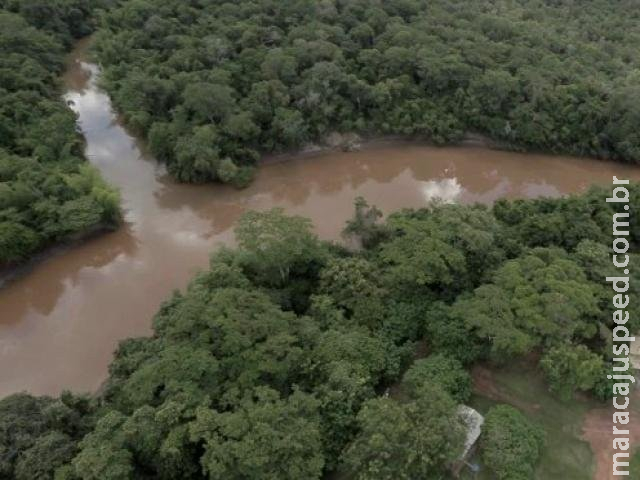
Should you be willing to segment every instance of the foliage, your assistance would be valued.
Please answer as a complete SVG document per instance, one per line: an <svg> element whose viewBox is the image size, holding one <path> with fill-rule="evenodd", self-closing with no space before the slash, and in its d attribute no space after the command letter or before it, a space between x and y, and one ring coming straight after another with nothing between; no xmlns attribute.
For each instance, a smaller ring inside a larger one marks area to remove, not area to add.
<svg viewBox="0 0 640 480"><path fill-rule="evenodd" d="M440 478L459 452L464 437L454 407L469 397L470 383L465 367L485 358L505 362L537 350L551 390L566 398L576 390L591 390L604 399L610 392L602 374L610 359L611 307L601 280L610 270L611 217L621 207L603 202L604 190L595 188L584 194L558 199L499 201L492 207L437 204L393 213L383 222L381 212L361 198L344 232L361 246L354 252L319 241L306 218L285 216L281 210L247 213L236 229L237 250L220 249L183 292L177 292L157 312L152 337L124 340L117 350L104 391L94 400L65 394L56 399L19 394L0 400L0 478L76 480L159 478L317 479L341 467L359 479ZM95 51L104 68L103 82L130 127L145 136L152 151L180 181L249 184L261 153L296 148L336 131L419 136L440 144L459 140L466 131L478 131L509 145L640 162L637 103L627 101L638 96L638 12L628 0L614 8L602 0L578 2L482 2L395 0L380 2L243 2L132 0L87 3L81 0L0 0L0 266L22 260L44 246L119 222L118 196L84 160L72 113L60 102L57 80L69 42L91 31L90 7L111 6L100 15ZM500 479L531 479L544 444L540 430L515 409L501 405L487 414L481 457ZM382 395L405 372L406 402ZM635 260L640 239L638 210L632 203L631 242ZM409 367L418 340L434 353Z"/></svg>
<svg viewBox="0 0 640 480"><path fill-rule="evenodd" d="M35 397L25 394L15 394L0 400L0 477L20 480L43 479L51 478L54 470L71 460L77 452L77 443L91 428L93 408L88 399L64 393L59 400L43 397Z"/></svg>
<svg viewBox="0 0 640 480"><path fill-rule="evenodd" d="M550 388L553 392L558 393L560 397L566 400L570 400L576 390L587 391L593 389L606 374L602 357L592 352L584 345L560 345L549 350L541 360L540 365L548 380Z"/></svg>
<svg viewBox="0 0 640 480"><path fill-rule="evenodd" d="M533 247L558 246L572 252L584 240L600 243L611 244L612 232L610 226L613 213L625 212L621 204L609 203L602 200L610 196L610 192L606 188L593 186L586 193L579 195L572 195L561 199L541 198L530 200L518 200L511 202L504 200L497 201L493 209L496 217L508 227L509 237L518 244ZM640 232L637 225L632 222L630 233L631 240L637 244L640 239ZM640 185L636 183L629 185L630 197L635 199L640 192ZM635 208L632 204L630 212L633 219Z"/></svg>
<svg viewBox="0 0 640 480"><path fill-rule="evenodd" d="M424 317L426 336L433 351L458 360L464 365L468 365L487 356L490 345L468 331L464 318L459 318L452 315L451 308L439 300L431 304Z"/></svg>
<svg viewBox="0 0 640 480"><path fill-rule="evenodd" d="M404 405L390 398L380 398L367 401L358 415L359 434L344 452L343 459L347 470L357 480L384 480L418 478L438 478L448 463L456 458L461 449L464 429L456 413L456 403L437 386L426 385L419 389L414 400Z"/></svg>
<svg viewBox="0 0 640 480"><path fill-rule="evenodd" d="M404 375L403 380L404 385L412 396L416 396L424 385L437 385L451 395L453 399L459 403L463 403L467 401L471 394L471 380L470 376L464 369L461 363L456 359L447 357L441 354L435 354L423 359L416 360Z"/></svg>
<svg viewBox="0 0 640 480"><path fill-rule="evenodd" d="M375 227L385 234L353 251L320 241L305 218L285 216L281 210L248 213L238 222L236 249L220 248L211 258L208 270L198 273L185 290L168 298L154 318L152 337L123 340L116 352L106 384L94 403L67 396L57 400L20 395L0 401L0 476L65 480L112 479L320 478L338 470L362 479L441 478L462 448L464 432L459 429L456 405L469 399L471 386L467 368L482 359L511 362L535 350L542 357L538 367L546 376L550 390L565 399L578 389L605 399L612 391L602 370L609 368L612 315L600 278L610 270L607 243L610 227L610 207L594 207L594 190L571 198L572 209L591 211L593 222L570 238L549 236L541 245L529 245L523 233L531 222L544 226L549 212L561 210L567 199L501 202L492 209L480 206L438 205L393 213ZM488 414L482 449L483 460L499 479L530 479L543 447L539 430L513 409L501 406ZM362 215L363 201L357 201L355 215ZM637 237L633 237L632 254L637 255Z"/></svg>
<svg viewBox="0 0 640 480"><path fill-rule="evenodd" d="M352 319L355 323L379 328L384 316L384 301L385 291L379 284L378 279L379 275L374 265L363 258L338 258L330 261L320 273L320 280L319 289L320 293L330 296L334 303L344 311L346 317Z"/></svg>
<svg viewBox="0 0 640 480"><path fill-rule="evenodd" d="M52 243L90 232L98 228L107 228L119 223L119 195L103 181L97 171L86 163L82 155L82 141L76 130L74 115L59 98L57 75L61 72L65 47L70 45L72 39L86 34L91 28L88 3L78 0L57 0L51 3L37 0L18 1L8 0L0 4L0 267L22 261L38 250Z"/></svg>
<svg viewBox="0 0 640 480"><path fill-rule="evenodd" d="M567 341L574 338L585 339L593 337L597 331L592 320L598 313L595 285L588 281L582 269L561 250L537 248L515 259L507 261L494 273L492 282L478 287L472 294L460 297L451 308L453 316L463 321L474 334L490 342L492 356L498 360L506 360L515 355L522 355L553 340Z"/></svg>
<svg viewBox="0 0 640 480"><path fill-rule="evenodd" d="M613 8L603 0L580 2L490 2L394 0L382 2L279 2L260 0L235 4L205 1L128 0L119 2L102 17L97 42L98 58L105 67L104 83L128 122L148 137L152 151L167 162L171 172L182 181L216 180L237 183L241 173L253 168L260 153L296 148L310 141L322 140L334 131L423 136L438 144L458 141L467 131L481 132L508 145L639 162L640 140L636 131L638 108L626 99L637 97L640 35L634 2L627 0Z"/></svg>
<svg viewBox="0 0 640 480"><path fill-rule="evenodd" d="M269 285L277 285L287 282L291 274L296 272L296 268L305 267L314 262L322 262L323 251L317 239L311 231L311 222L307 219L300 217L286 217L281 208L275 208L267 212L249 212L240 219L236 231L236 237L245 257L243 261L251 266L260 282Z"/></svg>
<svg viewBox="0 0 640 480"><path fill-rule="evenodd" d="M296 392L284 400L279 400L277 392L267 389L258 389L253 399L245 400L235 412L219 413L211 410L199 409L195 420L190 426L191 440L204 441L204 453L201 460L204 472L211 478L229 478L248 479L257 478L275 480L292 480L304 478L320 478L324 462L321 448L317 417L317 403L311 396Z"/></svg>
<svg viewBox="0 0 640 480"><path fill-rule="evenodd" d="M2 8L20 15L32 26L40 30L53 34L64 42L65 46L69 46L74 39L83 37L91 33L94 27L92 19L92 10L106 3L101 0L96 0L90 3L82 0L55 0L51 1L37 0L6 0L1 3Z"/></svg>
<svg viewBox="0 0 640 480"><path fill-rule="evenodd" d="M544 442L544 434L541 428L528 420L516 409L507 405L500 405L491 409L485 418L485 422L483 426L483 436L481 444L481 452L483 461L496 475L499 480L527 480L534 477L534 468L539 458Z"/></svg>
<svg viewBox="0 0 640 480"><path fill-rule="evenodd" d="M407 209L390 215L386 225L387 230L391 232L388 239L380 245L378 258L384 273L383 277L392 289L429 295L436 293L438 297L449 300L465 289L477 284L485 278L486 274L502 262L505 258L501 226L487 209L481 206L465 207L458 205L436 205L418 210Z"/></svg>
<svg viewBox="0 0 640 480"><path fill-rule="evenodd" d="M382 216L382 212L374 206L369 206L366 200L362 197L355 198L355 211L353 219L348 220L343 232L343 236L347 238L356 238L363 248L372 248L385 239L389 232L377 222Z"/></svg>

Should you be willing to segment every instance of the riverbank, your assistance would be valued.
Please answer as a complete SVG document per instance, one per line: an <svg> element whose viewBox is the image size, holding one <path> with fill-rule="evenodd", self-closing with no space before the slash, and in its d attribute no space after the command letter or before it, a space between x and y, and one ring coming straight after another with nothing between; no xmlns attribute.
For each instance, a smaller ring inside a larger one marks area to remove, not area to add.
<svg viewBox="0 0 640 480"><path fill-rule="evenodd" d="M113 350L121 338L149 334L151 318L174 289L184 287L196 271L207 266L210 253L220 245L234 245L233 226L245 211L281 207L288 213L311 218L316 233L323 239L338 239L347 219L352 216L354 197L362 196L386 213L409 207L422 207L438 196L449 202L490 204L498 198L525 198L543 195L556 196L584 190L592 183L609 184L613 174L640 180L639 167L580 158L507 152L479 147L477 143L458 147L436 147L389 138L363 144L363 150L352 152L335 151L284 157L288 160L261 165L253 184L241 191L226 185L179 184L166 175L165 167L142 149L142 143L123 127L112 107L109 96L95 84L96 65L71 58L69 69L74 71L64 76L68 90L65 96L77 114L78 126L86 138L86 156L107 182L120 188L125 224L116 231L53 251L31 264L0 289L0 339L0 395L25 390L38 394L58 394L61 390L94 391L105 377Z"/></svg>
<svg viewBox="0 0 640 480"><path fill-rule="evenodd" d="M87 230L75 232L53 243L48 243L27 258L23 260L0 265L0 289L10 282L28 274L42 262L57 255L61 255L70 250L103 234L116 230L121 225L102 222L93 225ZM59 93L67 108L72 109L74 102L65 98L63 94L69 87L81 89L88 83L92 73L84 70L81 63L87 59L87 51L91 42L91 35L75 42L73 49L65 57L65 69L59 80L61 84ZM81 140L86 151L86 138L82 135ZM90 162L85 156L84 161Z"/></svg>
<svg viewBox="0 0 640 480"><path fill-rule="evenodd" d="M65 48L78 31L74 30L87 20L78 10L72 26L65 23L68 19L62 10L51 8L52 24L37 22L27 9L23 11L18 3L11 8L0 8L1 30L6 37L0 44L1 70L12 74L3 78L0 153L0 267L5 277L25 260L41 258L44 249L65 237L83 237L106 224L118 223L118 193L109 187L95 170L91 168L83 154L83 141L78 133L74 114L63 101L60 74L65 61Z"/></svg>
<svg viewBox="0 0 640 480"><path fill-rule="evenodd" d="M322 158L335 154L345 154L358 152L367 153L377 156L380 151L400 149L477 149L499 153L514 153L507 145L496 142L485 136L475 133L467 133L461 141L453 145L438 146L421 137L393 135L361 137L356 134L333 134L333 140L308 146L300 150L265 155L260 159L258 169L271 165L293 163L308 159ZM63 255L71 250L103 234L111 232L120 227L100 224L86 232L81 232L43 249L24 262L12 265L0 266L0 289L5 287L8 283L28 274L42 262L59 255ZM64 76L66 84L82 92L91 82L91 88L98 89L92 76L98 69L94 66L91 71L85 70L86 53L91 40L87 38L78 43L79 53L77 57L71 54L68 69ZM151 158L142 140L134 139L142 157ZM204 187L228 192L229 186L212 183ZM187 188L202 189L203 185L182 184ZM114 118L127 130L117 112L113 112ZM69 107L76 108L76 101L70 100ZM162 181L173 183L171 179L166 178ZM591 162L604 160L582 159ZM541 193L549 193L555 195L555 190ZM163 170L163 166L157 165L158 170ZM547 156L544 152L537 155ZM335 139L341 137L347 140ZM562 157L557 158L562 162ZM442 194L447 195L443 190Z"/></svg>
<svg viewBox="0 0 640 480"><path fill-rule="evenodd" d="M343 134L335 132L323 141L316 143L311 143L299 149L288 151L263 155L258 162L258 167L303 158L310 158L334 152L351 152L375 149L377 148L411 146L439 147L443 148L450 147L474 147L502 151L512 151L507 146L494 141L487 137L476 133L467 133L460 142L444 145L437 145L427 138L418 136L384 135L376 135L362 136L354 132Z"/></svg>
<svg viewBox="0 0 640 480"><path fill-rule="evenodd" d="M19 263L7 265L0 265L0 289L4 287L11 282L32 272L40 263L56 256L62 255L77 247L102 235L115 231L119 226L113 226L105 224L98 224L89 230L84 232L79 232L56 243L45 247L25 261Z"/></svg>
<svg viewBox="0 0 640 480"><path fill-rule="evenodd" d="M321 239L338 239L346 220L352 216L354 197L362 196L386 213L408 207L422 207L437 197L449 202L490 204L498 198L528 198L542 195L557 196L582 191L592 183L609 184L613 174L640 181L640 167L581 158L519 153L489 149L474 143L456 147L438 147L393 139L364 142L360 151L344 152L340 149L307 155L290 155L286 161L265 163L258 172L255 182L243 191L222 185L180 185L167 176L164 167L142 149L140 142L125 129L114 112L108 95L95 85L96 65L81 63L66 95L78 117L78 125L86 137L86 155L104 178L121 189L125 217L123 226L110 234L97 236L45 258L0 290L0 379L0 396L17 391L54 395L67 388L77 392L95 392L105 379L115 346L124 338L149 335L152 316L176 288L183 288L198 270L207 267L209 254L221 245L234 245L233 227L243 212L281 207L286 213L310 217Z"/></svg>

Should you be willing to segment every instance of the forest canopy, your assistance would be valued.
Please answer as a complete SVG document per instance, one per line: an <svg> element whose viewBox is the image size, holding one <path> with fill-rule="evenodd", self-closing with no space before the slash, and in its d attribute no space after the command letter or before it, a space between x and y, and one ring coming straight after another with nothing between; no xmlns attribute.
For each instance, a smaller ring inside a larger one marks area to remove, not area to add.
<svg viewBox="0 0 640 480"><path fill-rule="evenodd" d="M318 239L309 220L277 210L246 213L236 227L237 248L220 248L186 288L165 301L153 319L153 335L121 341L102 390L93 396L65 393L56 398L16 394L0 400L0 478L72 480L202 479L277 480L320 479L335 473L357 480L445 477L463 449L465 427L457 408L472 396L471 368L481 362L500 366L523 358L535 363L554 395L569 400L578 394L604 400L613 393L605 375L611 370L612 307L609 288L602 279L610 274L611 218L621 207L604 202L607 192L597 187L577 196L496 202L493 206L439 204L395 212L386 217L361 198L344 232L359 249ZM190 182L217 181L243 186L249 182L260 155L320 141L333 131L418 136L440 144L457 141L473 130L512 146L640 162L637 107L639 50L638 11L629 0L612 9L608 2L391 0L313 1L121 0L99 14L95 52L103 68L102 81L130 128L145 136L151 150L177 179ZM118 222L118 196L85 160L73 113L62 103L58 79L69 45L95 28L84 0L0 0L0 266L22 260L45 245ZM496 406L489 412L479 451L486 467L497 479L533 478L546 443L541 428L512 406ZM631 262L637 262L640 237L638 204L631 202ZM633 272L631 302L639 300L640 273ZM636 332L640 321L634 317L626 327Z"/></svg>
<svg viewBox="0 0 640 480"><path fill-rule="evenodd" d="M600 280L610 270L611 216L621 207L602 201L608 193L596 187L585 194L555 199L500 201L494 206L435 204L426 208L394 212L381 222L375 209L360 198L345 234L368 240L357 250L318 240L308 219L287 216L280 210L246 213L236 229L238 248L221 248L211 256L209 268L197 274L188 287L165 301L153 321L154 335L121 341L102 391L92 398L67 394L57 399L16 395L0 400L0 476L25 480L36 478L57 480L195 479L320 479L335 471L351 479L445 478L462 449L465 429L456 407L471 396L470 368L479 362L508 363L524 358L538 363L552 392L564 399L580 394L605 399L612 393L605 374L611 370L610 341L613 321L609 287ZM510 405L490 409L479 449L485 465L497 478L532 479L546 442L542 428ZM632 204L631 253L637 257L640 238L638 205ZM571 235L556 236L557 218L572 226ZM632 302L638 301L640 278L633 278ZM640 326L635 318L627 325L633 332ZM640 185L632 186L632 195L640 195ZM405 249L408 242L422 248Z"/></svg>
<svg viewBox="0 0 640 480"><path fill-rule="evenodd" d="M0 267L21 261L47 245L100 228L112 227L119 221L119 199L117 193L102 180L99 174L83 157L83 141L76 128L75 116L62 100L59 77L64 65L64 54L74 38L85 35L92 30L87 3L80 0L58 0L54 2L0 0Z"/></svg>
<svg viewBox="0 0 640 480"><path fill-rule="evenodd" d="M97 57L104 68L103 82L130 127L146 137L155 156L167 162L169 170L179 181L196 182L215 180L245 185L260 154L288 149L323 140L333 131L378 135L390 134L422 137L439 144L459 141L466 132L479 132L513 148L541 150L640 162L639 106L628 100L640 97L640 11L632 0L617 1L615 9L606 0L568 1L356 0L295 1L259 0L229 3L209 0L125 0L101 16L96 42Z"/></svg>

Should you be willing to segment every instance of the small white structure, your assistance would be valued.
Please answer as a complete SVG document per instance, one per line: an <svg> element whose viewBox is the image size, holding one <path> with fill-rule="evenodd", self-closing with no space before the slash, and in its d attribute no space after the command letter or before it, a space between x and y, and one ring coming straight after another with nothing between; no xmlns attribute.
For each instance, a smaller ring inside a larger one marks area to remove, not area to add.
<svg viewBox="0 0 640 480"><path fill-rule="evenodd" d="M453 475L457 477L471 455L472 455L478 440L482 432L482 426L484 423L484 417L476 410L468 406L460 404L457 409L457 413L463 424L466 428L466 437L464 445L464 450L458 459L454 464L452 468Z"/></svg>

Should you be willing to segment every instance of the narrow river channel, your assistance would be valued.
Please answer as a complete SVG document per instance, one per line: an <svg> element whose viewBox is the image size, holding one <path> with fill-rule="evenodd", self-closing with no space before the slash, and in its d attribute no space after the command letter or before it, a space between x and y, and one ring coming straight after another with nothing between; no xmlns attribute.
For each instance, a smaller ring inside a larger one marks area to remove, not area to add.
<svg viewBox="0 0 640 480"><path fill-rule="evenodd" d="M94 391L105 378L113 350L121 338L150 334L151 316L175 288L183 288L196 270L206 267L209 253L219 244L233 242L232 225L245 210L281 206L289 213L311 217L321 238L337 239L346 219L351 216L354 197L361 195L386 212L403 207L420 207L436 196L456 202L490 202L500 197L555 196L584 189L591 183L609 183L613 175L640 180L640 168L586 159L495 151L477 147L438 148L413 144L377 144L355 153L333 152L269 163L261 168L255 182L244 191L217 185L192 186L172 183L161 165L145 153L143 146L122 127L112 109L109 97L95 85L98 67L85 61L87 42L80 42L73 53L65 76L66 98L78 115L78 124L87 140L87 156L107 180L121 189L126 222L120 229L54 255L0 289L0 396L24 390L37 394L56 394L63 390Z"/></svg>

